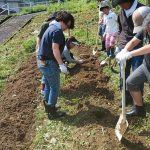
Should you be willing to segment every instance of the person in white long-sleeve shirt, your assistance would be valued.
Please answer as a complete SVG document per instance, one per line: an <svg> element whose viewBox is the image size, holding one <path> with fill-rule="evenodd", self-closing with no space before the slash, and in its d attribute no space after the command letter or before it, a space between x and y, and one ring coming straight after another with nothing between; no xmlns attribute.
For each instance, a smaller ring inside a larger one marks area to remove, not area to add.
<svg viewBox="0 0 150 150"><path fill-rule="evenodd" d="M76 38L72 36L73 37L71 37L66 40L66 44L62 53L62 58L64 62L70 63L74 63L79 64L83 63L83 60L79 60L73 56L73 52L72 54L70 50L76 45L79 46L80 44L80 43Z"/></svg>
<svg viewBox="0 0 150 150"><path fill-rule="evenodd" d="M101 5L100 9L104 14L103 20L105 25L106 25L106 27L105 32L103 36L105 37L105 44L107 52L107 56L111 58L114 57L114 48L118 33L119 29L118 22L118 16L113 12L112 11L110 7L108 2L107 1L103 1L103 4L101 1Z"/></svg>

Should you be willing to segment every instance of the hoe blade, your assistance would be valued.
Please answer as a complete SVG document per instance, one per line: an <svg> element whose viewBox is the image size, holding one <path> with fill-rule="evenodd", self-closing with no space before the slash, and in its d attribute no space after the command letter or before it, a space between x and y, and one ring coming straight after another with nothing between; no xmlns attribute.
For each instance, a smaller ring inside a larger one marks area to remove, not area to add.
<svg viewBox="0 0 150 150"><path fill-rule="evenodd" d="M119 119L116 125L115 129L115 133L119 141L121 141L123 135L126 131L128 127L128 121L125 119L124 119L122 114L121 114Z"/></svg>

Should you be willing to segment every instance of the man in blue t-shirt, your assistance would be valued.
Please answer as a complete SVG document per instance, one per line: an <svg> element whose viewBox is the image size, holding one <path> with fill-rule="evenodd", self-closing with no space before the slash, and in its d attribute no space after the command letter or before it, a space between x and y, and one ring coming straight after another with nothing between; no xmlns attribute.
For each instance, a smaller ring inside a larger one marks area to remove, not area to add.
<svg viewBox="0 0 150 150"><path fill-rule="evenodd" d="M48 29L45 31L43 36L41 42L38 53L38 67L42 74L44 75L45 79L44 102L45 110L47 112L48 116L49 119L54 118L62 117L65 113L58 111L56 107L60 84L60 71L63 73L67 74L68 72L67 68L63 62L61 55L65 45L65 38L63 32L67 29L73 29L74 27L74 17L69 13L65 11L61 11L57 13L55 20L50 23Z"/></svg>
<svg viewBox="0 0 150 150"><path fill-rule="evenodd" d="M145 117L146 115L146 113L145 108L143 103L142 92L141 88L144 82L148 81L150 85L150 7L149 7L144 6L139 8L134 12L133 16L134 26L134 31L139 31L131 41L129 41L125 47L125 48L124 52L121 52L117 54L116 59L121 63L126 64L126 60L128 60L135 56L144 55L144 60L143 64L138 67L127 79L126 84L127 89L130 93L134 101L134 106L131 111L127 113L127 116L136 116ZM136 50L133 50L134 47L141 42L143 45L143 47ZM145 17L146 15L146 19Z"/></svg>

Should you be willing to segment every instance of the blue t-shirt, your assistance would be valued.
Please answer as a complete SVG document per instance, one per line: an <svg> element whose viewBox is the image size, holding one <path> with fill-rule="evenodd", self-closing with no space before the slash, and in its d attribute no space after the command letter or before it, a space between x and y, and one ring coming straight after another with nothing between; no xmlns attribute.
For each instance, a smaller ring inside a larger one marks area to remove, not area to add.
<svg viewBox="0 0 150 150"><path fill-rule="evenodd" d="M45 32L42 38L40 46L38 53L38 59L43 60L53 60L57 61L56 60L53 53L52 47L52 43L56 43L59 44L60 53L62 53L63 50L65 45L65 38L63 33L61 29L60 30L57 26L53 25L50 25L46 31Z"/></svg>

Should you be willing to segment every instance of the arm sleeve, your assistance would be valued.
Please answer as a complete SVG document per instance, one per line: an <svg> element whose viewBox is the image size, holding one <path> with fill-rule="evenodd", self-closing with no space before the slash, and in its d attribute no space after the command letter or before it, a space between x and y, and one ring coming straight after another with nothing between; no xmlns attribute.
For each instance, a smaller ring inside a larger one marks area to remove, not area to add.
<svg viewBox="0 0 150 150"><path fill-rule="evenodd" d="M58 30L53 33L53 37L52 42L55 43L59 44L60 45L64 44L64 38L63 33L59 30Z"/></svg>
<svg viewBox="0 0 150 150"><path fill-rule="evenodd" d="M117 19L118 21L119 29L119 33L121 33L122 29L120 19L119 15Z"/></svg>
<svg viewBox="0 0 150 150"><path fill-rule="evenodd" d="M68 61L71 63L76 63L77 61L76 60L71 58L70 53L70 51L66 48L64 48L63 53L63 55L66 59Z"/></svg>

